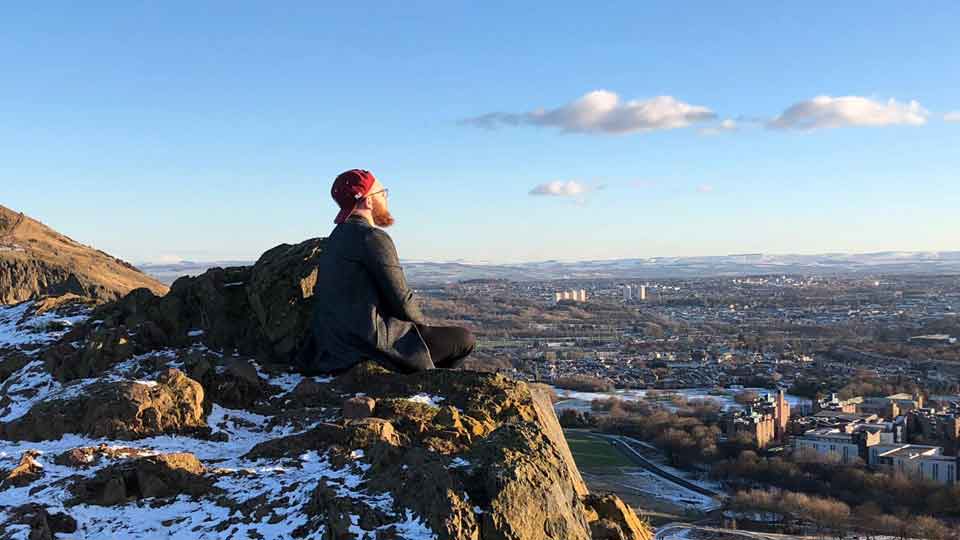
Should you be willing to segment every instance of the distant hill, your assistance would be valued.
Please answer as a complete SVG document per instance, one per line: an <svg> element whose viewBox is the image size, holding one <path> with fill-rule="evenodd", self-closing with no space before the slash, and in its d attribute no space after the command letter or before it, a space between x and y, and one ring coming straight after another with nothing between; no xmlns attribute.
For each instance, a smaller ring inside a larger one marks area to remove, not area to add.
<svg viewBox="0 0 960 540"><path fill-rule="evenodd" d="M88 246L79 243L36 220L0 205L0 304L16 303L41 296L71 293L103 301L113 300L136 288L146 287L158 294L166 294L167 287L155 279L143 273L128 263Z"/></svg>
<svg viewBox="0 0 960 540"><path fill-rule="evenodd" d="M564 262L560 260L502 265L474 265L462 263L436 263L426 262L406 263L404 267L410 281L418 283L441 283L480 278L502 278L514 280L577 279L693 278L703 277L783 274L816 275L859 274L865 275L922 273L927 274L960 273L960 251L942 252L884 252L860 254L777 255L760 253L698 257L661 257Z"/></svg>
<svg viewBox="0 0 960 540"><path fill-rule="evenodd" d="M224 268L253 265L255 261L251 260L224 260L220 261L209 261L205 262L189 261L180 261L172 263L144 263L138 264L138 268L147 274L164 284L171 285L177 278L185 276L194 276L202 274L208 269L216 267Z"/></svg>
<svg viewBox="0 0 960 540"><path fill-rule="evenodd" d="M557 279L650 279L782 274L817 275L863 274L906 274L911 273L934 274L960 273L960 251L926 252L891 252L859 254L832 253L811 255L781 255L757 253L694 257L661 257L583 261L547 261L511 264L473 264L462 262L442 262L402 261L408 280L417 285L448 283L476 279L506 279L518 281ZM142 270L169 284L181 275L197 275L214 266L228 267L250 265L253 261L219 261L215 262L186 262L171 264L141 264Z"/></svg>

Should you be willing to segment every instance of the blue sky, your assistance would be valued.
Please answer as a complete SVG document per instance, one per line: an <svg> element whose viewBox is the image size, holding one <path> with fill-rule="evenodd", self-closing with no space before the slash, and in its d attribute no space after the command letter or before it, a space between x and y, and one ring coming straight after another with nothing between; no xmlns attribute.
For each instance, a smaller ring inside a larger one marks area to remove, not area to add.
<svg viewBox="0 0 960 540"><path fill-rule="evenodd" d="M170 2L24 3L8 6L0 23L0 204L28 213L76 239L136 262L175 259L253 258L274 244L329 234L335 210L328 184L342 169L369 168L389 187L396 226L390 230L404 259L495 261L706 255L749 252L798 253L960 249L960 124L950 113L960 111L960 2L850 3L694 2L550 3L472 2Z"/></svg>

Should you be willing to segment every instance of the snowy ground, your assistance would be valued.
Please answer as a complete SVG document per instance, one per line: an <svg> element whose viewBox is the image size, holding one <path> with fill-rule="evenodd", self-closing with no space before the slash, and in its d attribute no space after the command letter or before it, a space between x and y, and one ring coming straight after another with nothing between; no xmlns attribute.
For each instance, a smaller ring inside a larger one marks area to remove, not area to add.
<svg viewBox="0 0 960 540"><path fill-rule="evenodd" d="M707 512L722 506L717 500L695 492L667 480L645 469L637 468L623 471L623 484L631 487L633 491L659 499L667 501L679 507L703 512Z"/></svg>
<svg viewBox="0 0 960 540"><path fill-rule="evenodd" d="M347 497L397 517L392 525L401 538L420 540L436 537L412 512L395 509L391 495L366 493L363 476L369 466L363 462L363 452L355 452L351 464L338 469L323 455L311 450L294 460L247 460L240 457L260 442L295 433L289 425L273 425L272 417L214 406L207 422L213 429L227 433L228 442L216 442L177 436L160 436L129 442L69 435L55 441L19 442L0 440L0 470L13 468L27 449L41 452L37 459L44 472L42 478L25 487L0 490L0 525L8 520L10 508L37 501L52 512L65 511L79 522L77 533L59 536L79 539L124 538L178 538L187 539L248 538L278 539L291 537L294 530L308 520L302 509L321 480L337 491L338 497ZM146 499L124 505L106 507L84 504L65 507L70 495L67 489L72 477L89 477L114 462L105 458L96 466L80 469L54 464L54 457L76 447L95 447L103 444L114 448L129 447L154 453L191 452L217 477L215 486L222 489L230 503L211 497L196 499L187 496L165 501ZM78 393L95 380L138 380L143 384L156 384L137 370L143 357L137 357L114 366L99 379L85 379L64 385L51 378L39 360L29 362L0 385L0 402L9 401L0 410L0 420L7 421L20 417L39 401ZM30 303L0 308L0 358L14 350L32 354L28 348L57 339L70 326L83 320L83 316L61 317L51 313L28 319ZM304 377L289 373L272 377L258 368L259 374L288 394ZM177 352L168 350L149 353L167 359L170 367L179 367ZM252 501L269 512L257 519L240 505ZM27 540L28 527L7 527L6 533L14 538ZM431 396L413 396L415 400L436 405L439 399ZM358 516L354 516L351 532L362 536Z"/></svg>

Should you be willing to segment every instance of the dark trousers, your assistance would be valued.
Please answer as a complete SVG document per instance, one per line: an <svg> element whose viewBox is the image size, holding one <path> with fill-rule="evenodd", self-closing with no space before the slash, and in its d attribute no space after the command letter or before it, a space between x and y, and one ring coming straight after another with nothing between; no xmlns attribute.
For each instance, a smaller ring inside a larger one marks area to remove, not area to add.
<svg viewBox="0 0 960 540"><path fill-rule="evenodd" d="M476 342L472 333L465 328L453 326L431 326L418 324L417 327L430 352L435 368L456 369L462 366L466 357L474 350Z"/></svg>

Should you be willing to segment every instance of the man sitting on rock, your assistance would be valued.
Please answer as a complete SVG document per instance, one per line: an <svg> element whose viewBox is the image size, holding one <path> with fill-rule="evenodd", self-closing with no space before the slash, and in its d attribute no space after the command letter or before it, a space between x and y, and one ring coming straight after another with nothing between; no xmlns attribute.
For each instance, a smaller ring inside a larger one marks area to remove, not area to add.
<svg viewBox="0 0 960 540"><path fill-rule="evenodd" d="M475 337L466 328L426 325L405 279L393 241L383 229L393 224L394 220L388 209L387 191L370 171L355 169L340 174L333 183L331 194L341 209L334 221L337 225L326 241L319 259L318 278L314 293L313 332L314 343L305 367L308 371L327 373L341 372L366 359L374 360L392 370L407 373L437 368L458 368L475 347Z"/></svg>

